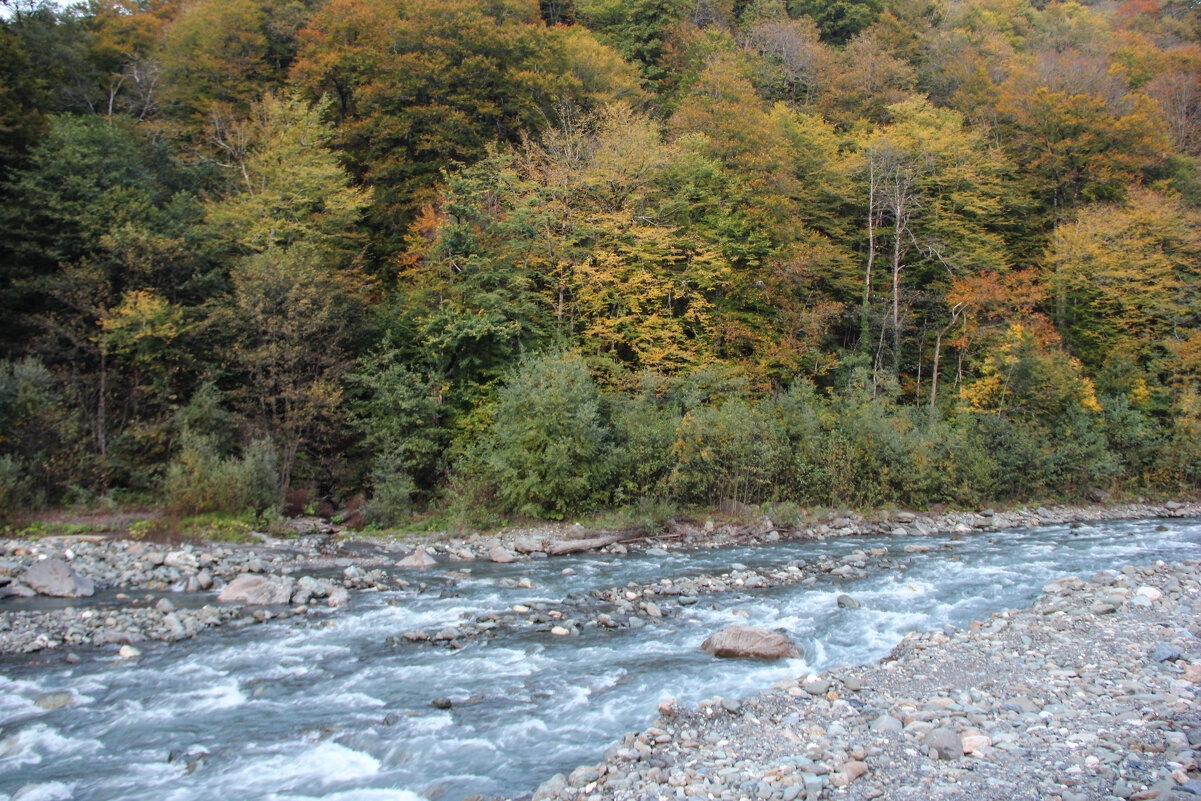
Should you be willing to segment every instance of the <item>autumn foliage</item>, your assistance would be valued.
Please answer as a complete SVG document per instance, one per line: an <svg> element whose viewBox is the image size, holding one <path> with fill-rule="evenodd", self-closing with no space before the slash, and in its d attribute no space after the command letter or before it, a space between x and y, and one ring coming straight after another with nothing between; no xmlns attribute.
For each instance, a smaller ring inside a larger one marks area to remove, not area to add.
<svg viewBox="0 0 1201 801"><path fill-rule="evenodd" d="M963 503L1121 491L1194 490L1201 479L1201 161L1201 20L1190 4L1144 0L1115 4L1013 0L840 0L836 2L693 0L103 0L71 7L21 0L0 21L0 500L12 507L129 491L191 510L271 505L270 496L301 487L335 505L362 494L376 523L397 523L416 510L469 509L555 517L620 505L738 501L812 504ZM203 473L245 477L247 492L187 491Z"/></svg>

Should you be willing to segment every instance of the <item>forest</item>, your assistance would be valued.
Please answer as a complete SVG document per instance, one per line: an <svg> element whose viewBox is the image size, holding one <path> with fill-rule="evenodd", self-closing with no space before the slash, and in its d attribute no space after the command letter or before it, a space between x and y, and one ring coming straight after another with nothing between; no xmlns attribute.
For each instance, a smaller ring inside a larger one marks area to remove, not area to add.
<svg viewBox="0 0 1201 801"><path fill-rule="evenodd" d="M1014 0L96 0L74 5L4 0L0 23L0 516L61 504L144 503L180 519L326 509L384 528L427 520L465 527L518 517L560 519L612 510L653 518L728 501L768 505L781 517L808 507L927 507L1196 491L1201 476L1201 9L1191 0L1075 3Z"/></svg>

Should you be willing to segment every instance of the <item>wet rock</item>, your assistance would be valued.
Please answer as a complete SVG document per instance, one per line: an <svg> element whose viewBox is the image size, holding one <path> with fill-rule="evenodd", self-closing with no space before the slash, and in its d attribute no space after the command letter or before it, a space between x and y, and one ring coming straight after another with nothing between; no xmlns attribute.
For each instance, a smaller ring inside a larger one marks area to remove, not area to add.
<svg viewBox="0 0 1201 801"><path fill-rule="evenodd" d="M67 707L73 703L74 697L70 692L62 691L39 694L34 700L34 705L43 710L47 711L51 711Z"/></svg>
<svg viewBox="0 0 1201 801"><path fill-rule="evenodd" d="M450 698L440 697L435 699L431 702L431 706L440 710L449 710L453 708L453 703Z"/></svg>
<svg viewBox="0 0 1201 801"><path fill-rule="evenodd" d="M799 658L803 656L801 648L785 635L771 630L733 625L711 635L701 644L701 649L715 656L725 658L779 659L780 658Z"/></svg>
<svg viewBox="0 0 1201 801"><path fill-rule="evenodd" d="M160 598L155 604L155 609L159 612L165 615L174 611L176 607L166 598Z"/></svg>
<svg viewBox="0 0 1201 801"><path fill-rule="evenodd" d="M141 651L131 645L122 645L118 652L118 656L123 659L135 659L141 655Z"/></svg>
<svg viewBox="0 0 1201 801"><path fill-rule="evenodd" d="M854 609L860 608L861 604L851 596L846 594L840 594L837 598L837 605L839 608Z"/></svg>
<svg viewBox="0 0 1201 801"><path fill-rule="evenodd" d="M227 585L218 596L218 601L225 602L244 603L248 605L278 605L288 603L292 597L294 580L290 577L242 574Z"/></svg>
<svg viewBox="0 0 1201 801"><path fill-rule="evenodd" d="M21 581L39 594L57 597L87 597L94 594L94 584L92 580L78 574L64 560L53 558L36 562L22 574Z"/></svg>
<svg viewBox="0 0 1201 801"><path fill-rule="evenodd" d="M350 601L350 595L349 591L342 587L334 585L329 587L326 594L326 605L333 608L343 607L348 605Z"/></svg>

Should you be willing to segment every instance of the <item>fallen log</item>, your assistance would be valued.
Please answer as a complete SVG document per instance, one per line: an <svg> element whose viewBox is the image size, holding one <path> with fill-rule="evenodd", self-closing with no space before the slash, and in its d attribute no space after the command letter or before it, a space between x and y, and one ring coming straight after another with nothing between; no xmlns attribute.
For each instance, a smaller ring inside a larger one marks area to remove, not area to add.
<svg viewBox="0 0 1201 801"><path fill-rule="evenodd" d="M559 556L579 552L594 550L616 543L620 539L620 535L606 535L587 539L575 540L556 540L548 543L546 552L548 556Z"/></svg>

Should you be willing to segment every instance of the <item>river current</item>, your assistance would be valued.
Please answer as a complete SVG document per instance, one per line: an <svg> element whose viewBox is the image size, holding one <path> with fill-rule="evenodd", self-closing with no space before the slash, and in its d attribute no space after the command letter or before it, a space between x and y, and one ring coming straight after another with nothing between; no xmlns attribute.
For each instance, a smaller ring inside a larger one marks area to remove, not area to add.
<svg viewBox="0 0 1201 801"><path fill-rule="evenodd" d="M627 731L645 728L666 696L691 705L704 698L747 696L786 676L882 658L907 632L967 624L999 610L1028 605L1047 581L1070 572L1084 576L1129 564L1201 558L1201 521L1141 520L919 539L863 537L655 555L584 555L511 564L455 563L425 572L425 590L357 594L350 609L308 620L272 623L172 644L142 644L143 656L135 663L118 660L112 650L79 651L82 661L71 666L58 653L0 661L0 799L76 801L254 799L343 801L521 795L556 773L599 760L605 748ZM655 626L611 631L585 626L577 638L506 629L454 651L428 644L390 643L389 638L414 629L431 630L524 603L559 602L570 594L667 578L774 566L883 546L907 569L874 570L865 578L845 580L819 573L817 582L709 596ZM733 623L785 629L804 649L805 659L772 663L714 659L697 647L709 633ZM33 703L40 693L69 690L73 705L45 712ZM857 609L839 609L835 598L847 592L863 605ZM534 589L507 588L505 578L530 577ZM910 541L935 546L930 553L903 554ZM466 567L472 572L450 585L445 574ZM433 698L451 699L449 711L431 707Z"/></svg>

